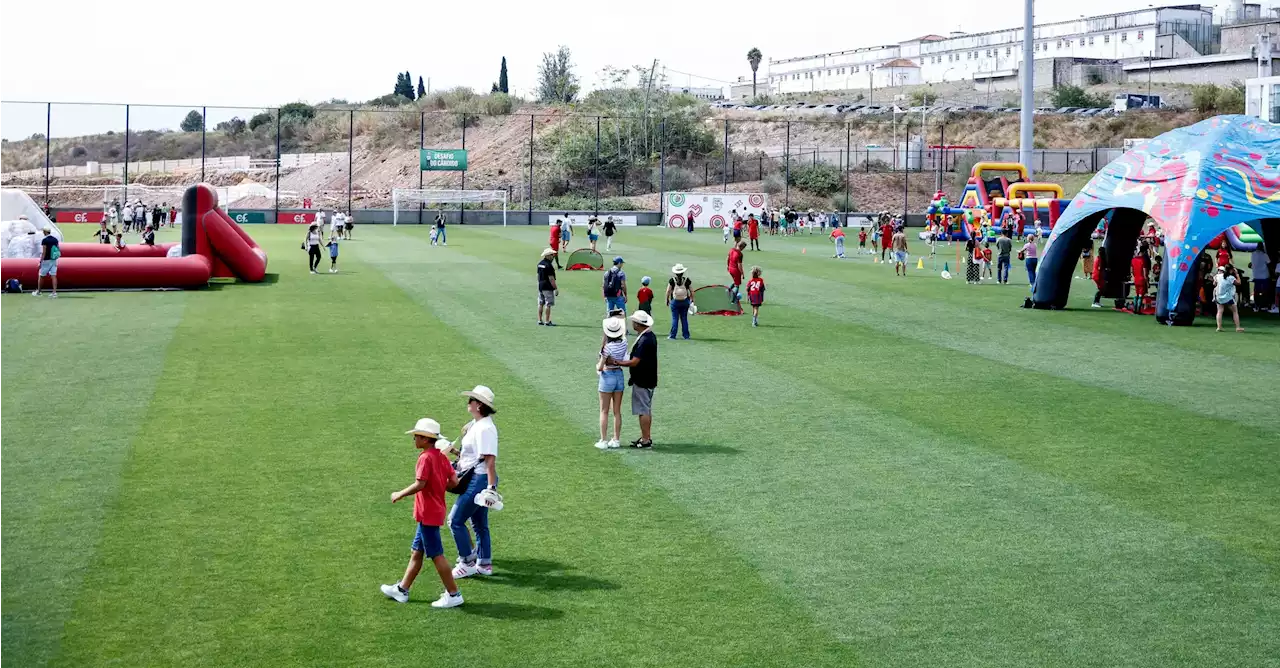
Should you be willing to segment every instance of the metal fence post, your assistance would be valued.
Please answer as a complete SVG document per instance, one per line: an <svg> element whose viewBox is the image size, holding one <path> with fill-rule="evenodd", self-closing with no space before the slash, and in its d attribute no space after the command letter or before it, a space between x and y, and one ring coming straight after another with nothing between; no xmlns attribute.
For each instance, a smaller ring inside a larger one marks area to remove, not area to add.
<svg viewBox="0 0 1280 668"><path fill-rule="evenodd" d="M530 114L529 156L528 183L528 220L527 224L532 225L533 221L534 160L534 152L535 118L534 114Z"/></svg>
<svg viewBox="0 0 1280 668"><path fill-rule="evenodd" d="M207 140L207 105L202 108L201 148L201 182L206 181L206 168L205 164L206 160Z"/></svg>
<svg viewBox="0 0 1280 668"><path fill-rule="evenodd" d="M709 163L704 159L704 187L709 187Z"/></svg>
<svg viewBox="0 0 1280 668"><path fill-rule="evenodd" d="M790 161L790 130L791 122L789 119L785 124L786 133L785 138L784 175L784 206L789 206Z"/></svg>
<svg viewBox="0 0 1280 668"><path fill-rule="evenodd" d="M666 200L665 195L665 117L663 117L660 122L659 165L659 174L660 178L659 187L659 194L660 198L659 207L660 216L665 212L665 204Z"/></svg>
<svg viewBox="0 0 1280 668"><path fill-rule="evenodd" d="M461 116L461 124L462 128L461 133L461 148L465 153L466 147L466 138L467 116L465 112ZM465 202L460 202L459 215L459 224L465 224ZM466 170L464 169L461 175L461 188L464 192L466 188ZM470 162L468 157L468 167Z"/></svg>
<svg viewBox="0 0 1280 668"><path fill-rule="evenodd" d="M910 121L909 117L906 121L904 129L904 140L906 149L904 152L904 166L903 173L904 177L903 206L903 217L904 227L908 210L909 171L909 133ZM895 153L897 148L895 144Z"/></svg>
<svg viewBox="0 0 1280 668"><path fill-rule="evenodd" d="M729 121L726 117L724 121L724 138L723 155L722 178L722 191L727 193L728 175L729 151Z"/></svg>
<svg viewBox="0 0 1280 668"><path fill-rule="evenodd" d="M130 147L130 105L126 104L125 154L123 174L123 201L127 203L128 197L128 174Z"/></svg>
<svg viewBox="0 0 1280 668"><path fill-rule="evenodd" d="M348 193L346 213L350 213L352 209L353 189L353 153L354 131L354 110L349 110L349 133L348 156Z"/></svg>
<svg viewBox="0 0 1280 668"><path fill-rule="evenodd" d="M850 164L851 132L851 125L846 122L846 147L842 172L842 176L845 182L844 221L847 225L848 214L851 207L850 196L850 180L849 176Z"/></svg>
<svg viewBox="0 0 1280 668"><path fill-rule="evenodd" d="M420 112L420 141L419 143L420 157L421 162L421 152L425 147L425 112ZM418 224L423 224L425 204L426 203L419 201ZM419 179L418 190L423 189L424 181L424 174L420 163L418 172L419 174Z"/></svg>
<svg viewBox="0 0 1280 668"><path fill-rule="evenodd" d="M274 211L278 222L280 206L279 202L281 155L281 110L277 108L276 128L275 183L275 196Z"/></svg>
<svg viewBox="0 0 1280 668"><path fill-rule="evenodd" d="M594 165L594 215L598 216L599 212L600 184L599 175L601 140L601 117L597 115L596 141Z"/></svg>
<svg viewBox="0 0 1280 668"><path fill-rule="evenodd" d="M51 161L51 103L46 103L47 108L46 119L46 129L45 138L46 142L45 153L44 199L46 208L50 208L50 197L49 193L50 185Z"/></svg>

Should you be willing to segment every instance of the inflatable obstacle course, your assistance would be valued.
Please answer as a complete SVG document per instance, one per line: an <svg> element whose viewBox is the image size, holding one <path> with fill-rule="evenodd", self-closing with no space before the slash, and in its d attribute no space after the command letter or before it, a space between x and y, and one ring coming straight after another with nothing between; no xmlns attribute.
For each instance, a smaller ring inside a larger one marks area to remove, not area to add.
<svg viewBox="0 0 1280 668"><path fill-rule="evenodd" d="M964 241L977 236L984 222L988 223L988 239L992 240L1002 233L1005 218L1020 210L1027 226L1032 226L1046 232L1052 229L1061 213L1069 204L1059 184L1029 182L1027 168L1020 163L980 162L974 165L958 203L953 206L946 194L938 190L926 211L926 222L940 227L939 239ZM1025 230L1014 230L1014 235L1024 234Z"/></svg>

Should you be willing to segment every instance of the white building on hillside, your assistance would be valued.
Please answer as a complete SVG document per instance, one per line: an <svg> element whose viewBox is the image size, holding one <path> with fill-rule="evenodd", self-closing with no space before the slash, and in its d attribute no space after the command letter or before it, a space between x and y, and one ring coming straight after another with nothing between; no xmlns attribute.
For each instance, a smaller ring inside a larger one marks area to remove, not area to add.
<svg viewBox="0 0 1280 668"><path fill-rule="evenodd" d="M994 76L1021 69L1023 31L1020 27L973 34L953 33L949 36L927 35L901 43L769 61L761 78L762 88L776 94L970 80ZM1034 59L1070 58L1118 61L1139 61L1151 58L1178 58L1208 53L1214 45L1213 9L1198 5L1182 5L1147 9L1039 25L1034 28ZM890 69L881 75L880 68Z"/></svg>
<svg viewBox="0 0 1280 668"><path fill-rule="evenodd" d="M1272 76L1246 80L1246 113L1274 123L1280 123L1280 76Z"/></svg>
<svg viewBox="0 0 1280 668"><path fill-rule="evenodd" d="M664 87L668 93L675 94L687 94L702 100L713 101L725 99L724 90L719 87L706 87L688 86L668 85Z"/></svg>

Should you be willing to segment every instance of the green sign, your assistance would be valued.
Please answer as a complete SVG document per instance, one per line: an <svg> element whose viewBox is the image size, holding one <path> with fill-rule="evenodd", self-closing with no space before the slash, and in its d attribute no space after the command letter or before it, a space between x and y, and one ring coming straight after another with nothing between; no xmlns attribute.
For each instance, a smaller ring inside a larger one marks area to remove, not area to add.
<svg viewBox="0 0 1280 668"><path fill-rule="evenodd" d="M467 151L463 149L430 149L422 148L420 152L420 170L425 171L467 171Z"/></svg>
<svg viewBox="0 0 1280 668"><path fill-rule="evenodd" d="M229 217L238 224L264 224L267 222L266 213L262 211L234 210L228 212Z"/></svg>

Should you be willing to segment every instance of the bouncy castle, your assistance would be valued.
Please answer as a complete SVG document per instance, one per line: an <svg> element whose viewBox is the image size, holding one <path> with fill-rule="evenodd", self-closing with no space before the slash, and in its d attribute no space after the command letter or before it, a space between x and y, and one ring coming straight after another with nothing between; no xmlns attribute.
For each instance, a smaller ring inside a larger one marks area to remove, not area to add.
<svg viewBox="0 0 1280 668"><path fill-rule="evenodd" d="M1141 228L1148 217L1154 221L1163 237L1163 268L1157 284L1156 317L1159 322L1175 325L1190 325L1194 319L1201 277L1196 264L1202 253L1216 243L1226 243L1236 250L1252 249L1262 241L1273 263L1280 249L1280 127L1246 115L1216 116L1187 127L1176 129L1133 147L1094 176L1060 216L1041 256L1032 298L1034 308L1060 309L1065 306L1077 260L1099 222L1109 215L1103 243L1109 271L1123 275L1136 247ZM1109 283L1105 297L1119 297L1123 281Z"/></svg>
<svg viewBox="0 0 1280 668"><path fill-rule="evenodd" d="M219 208L216 191L207 184L198 184L187 189L182 204L182 243L118 246L96 243L60 243L61 257L58 262L58 289L134 289L195 288L207 285L211 278L234 278L248 282L261 282L266 274L267 256L257 243ZM15 277L24 288L36 285L39 258L6 258L0 261L1 283Z"/></svg>
<svg viewBox="0 0 1280 668"><path fill-rule="evenodd" d="M988 223L988 237L993 238L1003 233L1003 226L1016 210L1022 213L1025 227L1045 233L1051 230L1069 202L1058 184L1029 182L1027 168L1020 163L980 162L974 165L959 202L953 206L941 190L936 193L926 212L927 223L941 226L941 233L938 238L944 240L967 240L978 233L984 222ZM1015 234L1020 237L1026 230L1016 230Z"/></svg>

